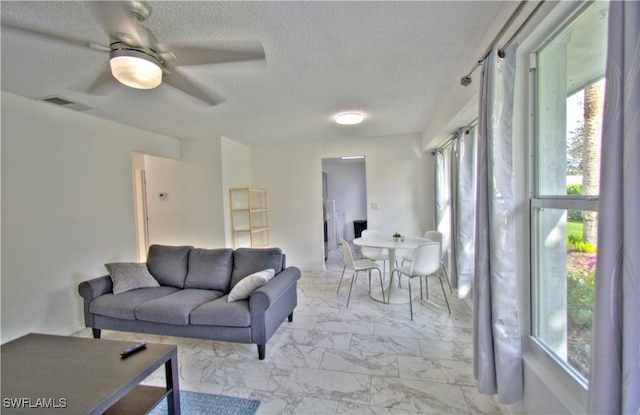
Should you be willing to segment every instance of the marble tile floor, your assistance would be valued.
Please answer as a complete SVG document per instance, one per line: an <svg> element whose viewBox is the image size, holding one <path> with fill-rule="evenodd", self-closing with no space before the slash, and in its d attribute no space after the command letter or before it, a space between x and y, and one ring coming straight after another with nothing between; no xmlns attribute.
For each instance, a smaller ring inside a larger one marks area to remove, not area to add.
<svg viewBox="0 0 640 415"><path fill-rule="evenodd" d="M336 291L343 266L341 249L330 252L325 271L303 270L298 285L299 299L292 324L285 321L267 344L265 361L257 360L257 346L251 345L132 333L123 333L103 330L103 338L177 344L179 352L180 386L182 390L228 395L261 400L259 414L501 414L500 409L492 398L477 393L472 372L472 318L470 304L452 295L448 296L453 314L448 314L437 278L429 278L431 303L418 297L413 300L414 320L410 321L409 304L389 305L376 302L368 296L368 282L366 273L360 274L354 287L348 309L346 303L351 274L347 270L339 295ZM147 379L147 384L164 385L164 373L161 369ZM80 336L91 336L88 329L76 334ZM418 281L414 280L414 295L417 291ZM377 277L372 279L372 284L379 283Z"/></svg>

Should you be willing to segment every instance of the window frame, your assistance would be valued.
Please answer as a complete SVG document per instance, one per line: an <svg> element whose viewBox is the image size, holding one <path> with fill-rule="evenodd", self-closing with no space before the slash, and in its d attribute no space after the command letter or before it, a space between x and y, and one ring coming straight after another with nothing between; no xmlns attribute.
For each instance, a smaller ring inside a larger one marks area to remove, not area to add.
<svg viewBox="0 0 640 415"><path fill-rule="evenodd" d="M599 195L539 195L540 175L538 154L540 147L538 126L539 108L538 69L537 60L539 52L565 30L594 3L588 2L575 7L553 30L549 31L542 41L532 47L528 53L529 62L527 91L529 112L528 121L528 161L526 169L529 176L527 193L528 203L527 216L529 225L527 238L529 274L526 283L529 289L528 304L527 333L522 335L527 338L525 362L541 379L552 377L559 379L559 393L566 407L580 408L584 406L588 389L588 382L571 365L560 358L546 345L534 335L536 323L536 284L537 266L540 253L537 248L539 238L536 220L536 210L545 208L567 210L598 211Z"/></svg>

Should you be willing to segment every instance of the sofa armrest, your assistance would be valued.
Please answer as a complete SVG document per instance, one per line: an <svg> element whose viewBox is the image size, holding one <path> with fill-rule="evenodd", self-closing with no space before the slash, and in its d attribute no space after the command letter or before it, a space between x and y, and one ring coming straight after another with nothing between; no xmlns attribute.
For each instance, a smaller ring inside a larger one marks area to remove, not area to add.
<svg viewBox="0 0 640 415"><path fill-rule="evenodd" d="M79 284L78 289L79 294L82 296L85 302L89 303L96 298L105 294L112 293L113 289L112 281L110 275L99 277L91 280L85 281Z"/></svg>
<svg viewBox="0 0 640 415"><path fill-rule="evenodd" d="M300 278L301 274L300 270L296 267L288 267L278 274L276 275L264 285L253 292L249 299L249 307L252 315L263 312L272 304L278 301L279 298L286 293L291 286L295 286L298 279Z"/></svg>
<svg viewBox="0 0 640 415"><path fill-rule="evenodd" d="M85 325L87 327L94 328L94 317L90 310L90 305L93 300L105 294L113 292L111 276L107 275L79 283L78 291L83 300L83 306Z"/></svg>
<svg viewBox="0 0 640 415"><path fill-rule="evenodd" d="M251 330L252 342L257 344L260 358L264 358L266 342L288 316L291 321L293 315L293 311L297 305L297 281L301 275L300 270L295 267L289 267L284 270L275 276L264 285L253 292L249 299L249 309L251 316Z"/></svg>

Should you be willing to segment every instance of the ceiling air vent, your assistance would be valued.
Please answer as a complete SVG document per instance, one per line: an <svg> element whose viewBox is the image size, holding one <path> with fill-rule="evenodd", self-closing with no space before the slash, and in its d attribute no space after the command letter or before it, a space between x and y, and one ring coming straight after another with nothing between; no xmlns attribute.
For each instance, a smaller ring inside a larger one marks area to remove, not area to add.
<svg viewBox="0 0 640 415"><path fill-rule="evenodd" d="M86 111L92 108L87 106L86 105L70 101L60 97L52 96L50 97L38 98L38 100L46 102L65 107L71 109L79 111Z"/></svg>

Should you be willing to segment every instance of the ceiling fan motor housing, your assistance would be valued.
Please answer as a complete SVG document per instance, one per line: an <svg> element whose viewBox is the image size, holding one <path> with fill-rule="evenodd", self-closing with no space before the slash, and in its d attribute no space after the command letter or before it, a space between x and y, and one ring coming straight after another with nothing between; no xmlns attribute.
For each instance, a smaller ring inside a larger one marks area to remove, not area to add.
<svg viewBox="0 0 640 415"><path fill-rule="evenodd" d="M150 16L152 12L151 6L149 5L147 1L139 0L132 0L128 1L124 1L125 8L131 12L135 16L137 20L141 22L147 20Z"/></svg>
<svg viewBox="0 0 640 415"><path fill-rule="evenodd" d="M119 41L114 41L110 46L111 49L110 54L110 58L121 56L133 56L148 60L154 63L160 67L162 67L162 60L160 56L153 49L144 47L131 46Z"/></svg>

